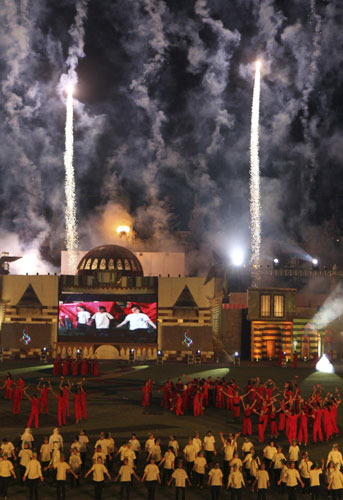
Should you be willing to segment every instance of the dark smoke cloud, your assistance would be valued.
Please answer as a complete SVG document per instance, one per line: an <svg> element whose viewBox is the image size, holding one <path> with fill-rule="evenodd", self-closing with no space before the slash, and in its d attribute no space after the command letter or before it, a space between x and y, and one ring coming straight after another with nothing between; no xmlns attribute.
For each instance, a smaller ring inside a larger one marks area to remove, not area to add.
<svg viewBox="0 0 343 500"><path fill-rule="evenodd" d="M63 163L65 104L59 90L60 77L71 69L77 72L78 82L75 107L75 156L80 244L83 248L111 240L111 235L97 229L109 212L130 216L142 246L151 244L154 249L187 248L191 256L192 272L206 268L211 249L221 249L225 253L236 244L249 245L249 145L250 113L255 59L262 60L261 127L261 151L263 230L265 254L270 256L282 241L293 243L288 246L327 259L329 264L341 262L342 164L342 78L341 59L343 40L341 33L342 7L338 1L282 2L278 0L246 0L238 3L203 0L111 0L78 2L79 11L72 0L50 1L2 0L0 5L1 137L0 160L0 231L3 249L18 252L30 247L40 251L45 260L57 264L60 250L64 247L64 180ZM72 43L82 38L84 28L84 46Z"/></svg>

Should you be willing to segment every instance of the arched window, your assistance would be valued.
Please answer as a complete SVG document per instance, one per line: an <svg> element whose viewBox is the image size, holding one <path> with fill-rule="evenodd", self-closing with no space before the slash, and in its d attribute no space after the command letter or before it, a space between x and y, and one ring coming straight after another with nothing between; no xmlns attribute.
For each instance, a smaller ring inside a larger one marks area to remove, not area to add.
<svg viewBox="0 0 343 500"><path fill-rule="evenodd" d="M102 258L100 262L99 269L102 270L106 270L106 259L104 258Z"/></svg>
<svg viewBox="0 0 343 500"><path fill-rule="evenodd" d="M81 262L79 269L82 270L83 270L86 262L84 258Z"/></svg>
<svg viewBox="0 0 343 500"><path fill-rule="evenodd" d="M91 268L92 270L96 270L98 267L98 260L96 257L93 261Z"/></svg>
<svg viewBox="0 0 343 500"><path fill-rule="evenodd" d="M116 263L116 268L119 270L123 270L123 264L121 260L119 258Z"/></svg>
<svg viewBox="0 0 343 500"><path fill-rule="evenodd" d="M113 258L111 258L110 260L109 258L108 265L108 270L113 270L115 269L114 262Z"/></svg>
<svg viewBox="0 0 343 500"><path fill-rule="evenodd" d="M130 262L131 262L131 266L132 270L136 271L137 269L136 263L134 259L131 259Z"/></svg>
<svg viewBox="0 0 343 500"><path fill-rule="evenodd" d="M126 259L124 260L125 270L131 270L131 268L130 263L128 259Z"/></svg>
<svg viewBox="0 0 343 500"><path fill-rule="evenodd" d="M86 263L85 267L83 268L86 270L90 270L92 260L93 259L89 258Z"/></svg>

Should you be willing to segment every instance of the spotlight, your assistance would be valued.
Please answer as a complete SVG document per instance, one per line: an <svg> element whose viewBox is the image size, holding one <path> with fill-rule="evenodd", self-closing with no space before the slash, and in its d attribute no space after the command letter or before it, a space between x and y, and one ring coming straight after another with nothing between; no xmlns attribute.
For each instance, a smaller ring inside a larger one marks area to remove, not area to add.
<svg viewBox="0 0 343 500"><path fill-rule="evenodd" d="M201 364L201 351L199 350L197 350L195 356L194 360L195 364Z"/></svg>
<svg viewBox="0 0 343 500"><path fill-rule="evenodd" d="M236 248L237 249L232 250L231 255L231 260L233 265L238 267L243 265L244 260L244 256L242 251L240 249Z"/></svg>
<svg viewBox="0 0 343 500"><path fill-rule="evenodd" d="M234 365L236 366L240 366L240 354L237 352L235 352L234 355Z"/></svg>
<svg viewBox="0 0 343 500"><path fill-rule="evenodd" d="M41 348L41 352L40 359L43 363L47 363L47 349L48 348L45 347Z"/></svg>
<svg viewBox="0 0 343 500"><path fill-rule="evenodd" d="M82 353L82 349L80 348L78 348L76 352L76 354L80 356Z"/></svg>
<svg viewBox="0 0 343 500"><path fill-rule="evenodd" d="M319 260L317 258L313 258L312 261L312 269L314 270L318 270L319 268Z"/></svg>
<svg viewBox="0 0 343 500"><path fill-rule="evenodd" d="M131 348L129 352L129 362L130 364L134 364L135 360L135 352L133 348Z"/></svg>
<svg viewBox="0 0 343 500"><path fill-rule="evenodd" d="M279 267L280 262L278 258L274 258L273 261L273 268L275 269Z"/></svg>
<svg viewBox="0 0 343 500"><path fill-rule="evenodd" d="M158 350L157 353L157 364L163 364L163 354L162 350Z"/></svg>

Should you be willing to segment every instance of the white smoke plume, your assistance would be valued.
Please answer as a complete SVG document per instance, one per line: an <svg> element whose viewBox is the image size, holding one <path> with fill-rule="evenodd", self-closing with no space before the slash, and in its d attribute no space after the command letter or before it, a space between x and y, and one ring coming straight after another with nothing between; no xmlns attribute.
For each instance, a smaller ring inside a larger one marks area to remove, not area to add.
<svg viewBox="0 0 343 500"><path fill-rule="evenodd" d="M341 142L340 95L342 42L339 1L317 1L310 25L308 17L310 6L297 1L255 0L239 1L233 10L230 2L208 1L106 0L88 3L87 31L82 5L74 0L52 1L3 0L0 4L0 65L1 75L0 134L3 139L0 150L0 229L15 232L24 246L36 242L44 258L56 261L64 240L63 219L63 130L65 115L64 96L58 95L60 76L72 67L80 79L74 101L75 121L75 168L80 238L84 249L103 241L93 239L89 220L94 224L110 202L120 204L131 216L138 235L148 242L159 231L160 250L171 241L176 231L180 231L200 266L206 265L207 250L220 241L241 241L249 249L248 167L249 163L249 114L252 78L251 64L257 56L262 58L263 76L260 136L264 238L268 238L268 254L273 255L273 241L290 241L310 255L327 256L331 265L341 259L342 230L340 225L342 180L339 174L343 159ZM309 152L303 136L303 103L308 91L308 125L318 168L309 170ZM312 92L309 74L313 56L317 67ZM315 173L308 197L302 181L310 176ZM319 43L320 57L316 55L316 39ZM86 47L86 57L78 62Z"/></svg>
<svg viewBox="0 0 343 500"><path fill-rule="evenodd" d="M144 65L142 74L131 82L130 87L133 93L133 97L138 107L142 108L145 112L149 121L150 135L147 146L150 158L144 168L142 178L147 194L146 206L137 212L137 225L151 224L154 232L158 235L168 232L168 211L163 201L159 199L159 191L157 179L162 160L165 154L165 142L163 136L163 126L166 121L166 117L159 105L158 97L152 97L150 87L157 79L165 61L168 44L164 34L163 17L166 12L166 6L162 1L154 0L143 0L143 6L149 17L149 23L150 31L148 39L151 53Z"/></svg>
<svg viewBox="0 0 343 500"><path fill-rule="evenodd" d="M195 12L201 19L202 23L209 26L217 36L217 48L213 55L206 54L206 63L208 67L203 79L203 85L205 89L213 99L212 106L213 113L215 114L214 119L215 125L210 144L205 151L209 154L215 154L222 145L223 141L222 135L222 131L234 127L234 117L226 110L224 102L225 96L225 92L228 82L228 78L230 63L234 50L239 43L241 38L240 33L236 30L232 31L224 27L223 22L219 19L215 20L211 18L209 10L207 6L207 0L197 0L195 6Z"/></svg>
<svg viewBox="0 0 343 500"><path fill-rule="evenodd" d="M79 60L85 56L84 47L85 29L84 25L87 18L87 10L88 0L76 0L76 11L74 23L69 30L69 34L71 38L71 43L68 52L68 57L66 61L66 65L68 69L68 75L63 74L61 77L59 89L62 94L68 84L76 85L78 81L77 73L76 71Z"/></svg>
<svg viewBox="0 0 343 500"><path fill-rule="evenodd" d="M343 290L342 285L343 284L339 283L333 292L329 296L321 307L319 311L315 315L311 323L313 324L314 328L318 330L323 328L343 314Z"/></svg>

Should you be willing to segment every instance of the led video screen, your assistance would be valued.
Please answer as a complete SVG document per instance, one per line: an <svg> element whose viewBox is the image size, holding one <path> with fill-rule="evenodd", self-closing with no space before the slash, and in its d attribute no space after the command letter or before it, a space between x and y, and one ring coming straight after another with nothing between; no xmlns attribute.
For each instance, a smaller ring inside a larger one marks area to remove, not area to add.
<svg viewBox="0 0 343 500"><path fill-rule="evenodd" d="M84 300L80 300L80 296L74 297L68 296L66 301L59 301L59 308L58 330L60 341L75 341L81 337L85 340L107 342L148 342L155 343L157 338L157 302L150 297L145 301L143 297L136 300L126 297L113 300L106 299L92 300L84 296Z"/></svg>

